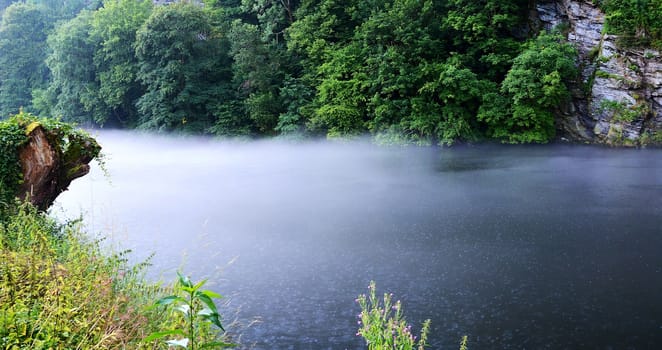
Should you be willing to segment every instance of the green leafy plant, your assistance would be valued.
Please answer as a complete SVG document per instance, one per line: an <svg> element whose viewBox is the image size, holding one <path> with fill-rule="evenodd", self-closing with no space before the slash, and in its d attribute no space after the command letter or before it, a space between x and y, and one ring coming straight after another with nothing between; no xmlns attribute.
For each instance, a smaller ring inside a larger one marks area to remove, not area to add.
<svg viewBox="0 0 662 350"><path fill-rule="evenodd" d="M650 146L655 146L657 147L662 146L662 131L652 131L643 132L639 140L639 146L645 147Z"/></svg>
<svg viewBox="0 0 662 350"><path fill-rule="evenodd" d="M430 326L430 319L426 320L423 324L419 339L413 335L411 329L403 315L402 306L400 301L392 302L392 294L385 293L383 297L383 302L377 298L375 281L371 281L369 287L369 295L361 294L356 300L361 308L360 319L358 322L360 327L357 334L365 339L369 350L395 349L404 350L409 350L414 349L423 350L427 344L427 336Z"/></svg>
<svg viewBox="0 0 662 350"><path fill-rule="evenodd" d="M194 284L189 278L178 272L178 282L175 288L178 293L161 298L156 302L155 306L171 306L175 312L183 316L183 321L179 327L154 333L145 338L145 343L171 336L180 336L164 341L168 346L190 349L229 348L237 345L221 341L218 337L212 335L211 325L218 327L221 331L225 331L221 323L221 317L212 299L223 297L214 291L200 289L207 282L204 280Z"/></svg>
<svg viewBox="0 0 662 350"><path fill-rule="evenodd" d="M606 15L605 19L606 21L605 26L607 33L618 35L618 44L625 47L642 47L651 46L655 48L659 48L662 35L662 10L660 10L662 4L662 0L609 0L602 2L601 6Z"/></svg>
<svg viewBox="0 0 662 350"><path fill-rule="evenodd" d="M0 349L145 349L154 347L143 346L140 342L147 334L169 320L165 315L147 309L156 297L164 295L162 288L145 282L142 276L146 264L129 265L124 252L108 256L103 253L98 241L89 241L78 221L60 224L27 202L13 205L8 215L0 217L0 305Z"/></svg>
<svg viewBox="0 0 662 350"><path fill-rule="evenodd" d="M626 100L618 101L603 99L600 103L598 110L602 113L606 113L611 115L612 121L617 122L631 123L637 119L645 116L649 111L647 104L640 104L630 105Z"/></svg>
<svg viewBox="0 0 662 350"><path fill-rule="evenodd" d="M488 124L488 134L509 143L547 143L555 136L554 112L571 98L569 85L577 76L578 72L576 63L577 51L559 31L548 33L542 33L525 45L525 49L513 60L513 65L501 84L500 94L486 92L483 96L483 103L476 118Z"/></svg>
<svg viewBox="0 0 662 350"><path fill-rule="evenodd" d="M28 140L25 134L24 127L18 123L11 120L0 122L0 202L6 206L12 203L13 199L16 194L16 191L22 180L21 166L19 161L18 150Z"/></svg>

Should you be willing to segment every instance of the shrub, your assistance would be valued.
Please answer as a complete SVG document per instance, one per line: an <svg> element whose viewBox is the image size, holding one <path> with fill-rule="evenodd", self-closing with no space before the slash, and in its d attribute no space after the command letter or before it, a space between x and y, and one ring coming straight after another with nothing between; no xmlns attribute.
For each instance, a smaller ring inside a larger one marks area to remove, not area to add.
<svg viewBox="0 0 662 350"><path fill-rule="evenodd" d="M164 293L164 289L144 282L142 275L144 264L131 266L127 263L126 252L106 256L102 253L98 242L92 242L85 238L78 222L59 224L29 204L16 205L14 212L0 219L0 311L0 349L81 349L148 348L140 341L149 333L168 320L168 316L148 309L151 301Z"/></svg>
<svg viewBox="0 0 662 350"><path fill-rule="evenodd" d="M423 324L419 340L413 334L403 315L402 305L399 300L392 304L392 294L384 294L382 303L377 297L375 281L369 284L369 295L362 294L356 300L361 308L360 319L358 322L360 327L356 335L364 338L369 350L395 349L406 350L416 349L423 350L426 345L427 335L430 325L430 319L426 320Z"/></svg>
<svg viewBox="0 0 662 350"><path fill-rule="evenodd" d="M175 289L175 294L164 297L158 300L155 305L170 307L173 314L178 315L179 323L174 327L167 330L155 332L145 339L145 343L168 336L178 336L165 342L169 347L180 347L193 350L199 349L224 348L234 347L236 345L226 342L223 336L218 331L214 330L212 326L218 327L219 331L225 331L221 323L221 317L212 299L223 297L214 291L200 289L205 285L206 280L194 284L189 278L178 272L178 282Z"/></svg>
<svg viewBox="0 0 662 350"><path fill-rule="evenodd" d="M542 33L534 40L527 43L524 50L514 59L512 67L501 84L501 94L489 93L484 94L483 103L477 117L488 125L488 135L510 143L546 143L555 136L554 117L554 110L570 99L569 83L575 79L578 73L576 65L577 51L557 30L550 33Z"/></svg>

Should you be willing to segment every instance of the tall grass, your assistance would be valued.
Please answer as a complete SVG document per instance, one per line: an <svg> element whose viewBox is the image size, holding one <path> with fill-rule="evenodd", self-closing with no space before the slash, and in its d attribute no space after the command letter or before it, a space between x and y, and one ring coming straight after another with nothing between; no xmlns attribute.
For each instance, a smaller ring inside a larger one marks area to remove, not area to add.
<svg viewBox="0 0 662 350"><path fill-rule="evenodd" d="M90 241L82 231L79 222L61 224L27 204L20 204L11 214L0 217L0 349L167 349L167 345L143 341L148 335L165 327L178 327L182 321L171 313L152 308L154 301L173 292L171 288L145 282L143 271L146 264L128 265L125 252L109 255L103 253L97 241Z"/></svg>

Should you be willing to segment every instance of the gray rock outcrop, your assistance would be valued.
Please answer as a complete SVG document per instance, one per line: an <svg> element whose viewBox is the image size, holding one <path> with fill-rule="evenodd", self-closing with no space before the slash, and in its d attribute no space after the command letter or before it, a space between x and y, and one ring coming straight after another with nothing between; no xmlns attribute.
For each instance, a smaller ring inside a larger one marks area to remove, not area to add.
<svg viewBox="0 0 662 350"><path fill-rule="evenodd" d="M570 140L617 145L639 145L649 143L660 142L662 138L662 54L658 51L647 49L628 49L617 46L617 36L604 34L605 15L591 0L559 0L553 1L541 0L536 2L535 10L538 27L549 29L559 25L566 26L568 41L575 45L579 53L581 73L581 80L572 89L572 102L559 111L558 128L561 134Z"/></svg>

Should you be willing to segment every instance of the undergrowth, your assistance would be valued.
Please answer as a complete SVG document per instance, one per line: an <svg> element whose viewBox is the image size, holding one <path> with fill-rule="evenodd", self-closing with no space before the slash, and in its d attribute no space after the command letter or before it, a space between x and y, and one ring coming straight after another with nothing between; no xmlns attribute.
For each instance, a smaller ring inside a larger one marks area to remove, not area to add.
<svg viewBox="0 0 662 350"><path fill-rule="evenodd" d="M145 282L143 271L146 264L128 265L126 251L108 256L103 253L98 241L91 241L85 237L78 222L60 224L29 204L21 204L15 207L11 215L3 215L0 219L0 349L168 349L167 345L143 341L148 335L165 327L174 328L181 326L182 320L172 314L152 307L155 300L172 293L172 288Z"/></svg>

